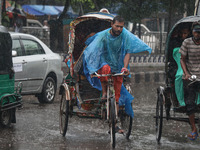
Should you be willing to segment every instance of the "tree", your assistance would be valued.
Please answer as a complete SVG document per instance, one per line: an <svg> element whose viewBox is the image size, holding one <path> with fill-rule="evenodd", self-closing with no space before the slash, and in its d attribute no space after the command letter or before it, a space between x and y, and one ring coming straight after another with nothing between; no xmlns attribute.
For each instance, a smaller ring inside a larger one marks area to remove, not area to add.
<svg viewBox="0 0 200 150"><path fill-rule="evenodd" d="M118 10L114 13L117 13L125 18L126 21L129 21L134 23L134 27L136 27L136 24L139 23L139 38L140 36L140 28L141 20L145 18L152 18L152 17L160 19L162 17L165 17L168 22L167 31L169 32L173 24L183 17L183 13L184 14L186 15L184 16L193 15L194 11L194 6L195 0L191 1L185 0L135 0L64 0L66 1L60 0L43 0L43 3L49 4L52 3L61 3L65 6L63 11L58 20L60 20L61 21L66 14L68 8L70 4L74 10L78 10L79 14L82 15L88 12L94 11L98 11L102 8L107 8L110 10ZM162 16L160 16L160 14L165 14ZM160 24L160 22L157 23Z"/></svg>
<svg viewBox="0 0 200 150"><path fill-rule="evenodd" d="M168 14L168 26L167 30L168 34L169 32L172 27L173 23L172 22L175 17L176 16L180 16L179 19L187 16L193 15L194 13L195 0L190 1L186 0L175 0L177 1L171 0L160 0L160 5L161 3L159 10L160 8L160 12L161 11L165 10ZM177 21L176 19L175 22Z"/></svg>
<svg viewBox="0 0 200 150"><path fill-rule="evenodd" d="M140 28L141 20L144 18L150 17L151 14L157 10L157 7L156 0L150 0L152 1L146 0L133 0L135 1L129 0L124 0L120 7L119 12L120 15L124 17L126 21L129 21L134 23L134 26L133 31L136 26L136 23L139 23L139 38L140 36Z"/></svg>
<svg viewBox="0 0 200 150"><path fill-rule="evenodd" d="M68 5L71 5L74 10L78 10L75 12L80 12L82 16L85 13L94 11L98 11L102 8L106 8L111 9L113 5L114 6L117 3L119 3L119 0L43 0L38 3L38 4L49 5L63 5L68 8Z"/></svg>
<svg viewBox="0 0 200 150"><path fill-rule="evenodd" d="M126 21L129 21L135 23L135 26L137 22L138 23L140 24L141 20L145 18L158 17L159 19L159 14L165 14L166 17L168 21L168 26L168 33L174 23L178 21L181 18L185 16L193 15L194 14L194 10L195 0L190 1L186 0L150 0L124 0L118 0L114 1L120 3L120 8L118 13L124 17Z"/></svg>
<svg viewBox="0 0 200 150"><path fill-rule="evenodd" d="M66 0L65 3L64 8L58 19L58 20L62 20L66 14L69 6L70 6L70 0Z"/></svg>

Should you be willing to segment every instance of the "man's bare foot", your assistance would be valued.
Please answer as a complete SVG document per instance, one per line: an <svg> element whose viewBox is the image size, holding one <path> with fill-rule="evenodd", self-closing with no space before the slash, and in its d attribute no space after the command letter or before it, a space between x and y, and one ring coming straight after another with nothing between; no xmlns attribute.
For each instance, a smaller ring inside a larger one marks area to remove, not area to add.
<svg viewBox="0 0 200 150"><path fill-rule="evenodd" d="M196 132L190 132L192 133L188 134L188 138L191 140L196 140L197 136L198 138L198 133Z"/></svg>
<svg viewBox="0 0 200 150"><path fill-rule="evenodd" d="M125 131L123 130L118 126L115 127L115 132L120 134L124 134Z"/></svg>
<svg viewBox="0 0 200 150"><path fill-rule="evenodd" d="M126 132L119 127L119 126L115 126L115 133L124 134ZM110 130L108 132L110 135Z"/></svg>

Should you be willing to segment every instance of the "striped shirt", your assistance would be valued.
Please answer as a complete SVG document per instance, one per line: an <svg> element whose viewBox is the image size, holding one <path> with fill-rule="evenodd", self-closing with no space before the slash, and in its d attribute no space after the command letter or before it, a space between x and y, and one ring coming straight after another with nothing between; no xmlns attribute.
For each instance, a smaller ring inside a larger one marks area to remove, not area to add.
<svg viewBox="0 0 200 150"><path fill-rule="evenodd" d="M189 38L188 38L184 40L181 47L179 51L183 56L186 56L186 66L188 71L190 75L197 75L200 79L200 45L195 44L192 38L193 37Z"/></svg>

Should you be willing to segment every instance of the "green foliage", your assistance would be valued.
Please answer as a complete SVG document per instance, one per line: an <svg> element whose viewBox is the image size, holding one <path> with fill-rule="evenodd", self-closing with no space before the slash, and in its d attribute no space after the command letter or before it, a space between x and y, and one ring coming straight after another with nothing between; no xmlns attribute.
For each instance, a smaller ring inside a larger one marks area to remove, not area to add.
<svg viewBox="0 0 200 150"><path fill-rule="evenodd" d="M166 10L164 11L169 12L171 8L171 12L174 14L175 13L177 15L183 14L183 13L187 12L188 17L189 15L193 15L194 13L195 0L160 0L160 11L162 10Z"/></svg>
<svg viewBox="0 0 200 150"><path fill-rule="evenodd" d="M120 2L120 6L121 6L118 12L118 14L119 14L124 17L126 21L128 21L136 23L140 23L142 19L147 18L162 18L164 14L164 16L169 22L168 21L169 28L168 26L169 29L172 23L173 26L173 22L170 21L172 20L176 21L175 22L180 19L185 15L189 16L194 14L194 10L195 0L116 0L116 2ZM162 16L160 16L158 15L162 14Z"/></svg>
<svg viewBox="0 0 200 150"><path fill-rule="evenodd" d="M85 13L93 11L98 11L102 8L108 8L110 6L111 2L111 0L72 0L72 3L70 4L74 4L75 1L77 3L75 4L80 3L81 3L83 7Z"/></svg>
<svg viewBox="0 0 200 150"><path fill-rule="evenodd" d="M2 16L2 25L8 27L10 26L10 21L8 16L5 11L4 13L3 11Z"/></svg>
<svg viewBox="0 0 200 150"><path fill-rule="evenodd" d="M102 8L107 8L109 11L116 9L120 11L114 13L118 13L121 15L128 21L137 22L144 18L150 17L152 16L156 17L159 11L160 12L164 12L168 13L171 12L173 17L176 15L183 15L184 12L187 12L187 15L193 15L194 11L194 8L195 0L41 0L39 4L45 3L45 5L65 5L66 1L69 1L71 5L75 12L79 12L81 7L83 8L84 13L90 12L93 11L98 11ZM120 9L118 8L120 5Z"/></svg>
<svg viewBox="0 0 200 150"><path fill-rule="evenodd" d="M93 10L95 7L94 2L93 4L92 0L71 0L71 3L72 7L77 7L78 5L79 9L81 4L85 12L88 8L88 10Z"/></svg>
<svg viewBox="0 0 200 150"><path fill-rule="evenodd" d="M148 17L157 10L157 5L156 0L133 0L135 1L131 0L124 0L122 4L120 9L119 10L119 14L121 15L126 19L124 20L135 22L140 22L141 19Z"/></svg>

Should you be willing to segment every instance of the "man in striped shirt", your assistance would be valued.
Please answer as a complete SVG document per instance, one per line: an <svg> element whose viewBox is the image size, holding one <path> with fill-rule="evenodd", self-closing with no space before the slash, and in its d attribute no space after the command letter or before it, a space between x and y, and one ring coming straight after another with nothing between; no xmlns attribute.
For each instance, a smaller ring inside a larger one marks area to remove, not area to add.
<svg viewBox="0 0 200 150"><path fill-rule="evenodd" d="M191 125L192 131L188 136L190 140L195 140L198 136L197 129L195 123L195 113L197 110L197 106L195 102L196 97L196 93L200 86L200 84L197 82L193 84L188 85L190 82L189 77L190 79L191 75L196 75L199 79L200 77L200 22L194 22L192 26L192 31L193 37L188 38L184 40L181 47L179 51L181 54L181 64L183 71L184 75L183 76L184 96L184 98L186 106L186 113L189 117L189 120Z"/></svg>

